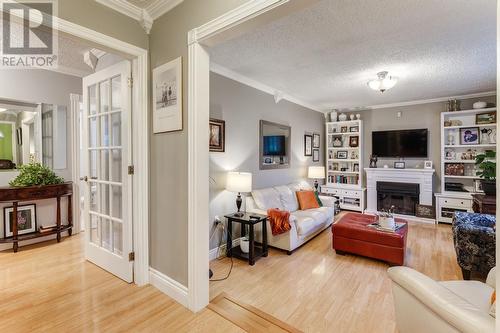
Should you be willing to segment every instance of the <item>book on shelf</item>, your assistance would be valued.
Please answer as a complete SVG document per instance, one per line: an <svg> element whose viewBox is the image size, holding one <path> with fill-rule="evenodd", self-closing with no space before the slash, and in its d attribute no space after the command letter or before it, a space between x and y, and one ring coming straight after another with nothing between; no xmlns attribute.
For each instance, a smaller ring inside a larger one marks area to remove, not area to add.
<svg viewBox="0 0 500 333"><path fill-rule="evenodd" d="M329 179L327 180L331 183L348 184L357 185L359 182L359 175L352 176L340 175L329 175L328 177Z"/></svg>

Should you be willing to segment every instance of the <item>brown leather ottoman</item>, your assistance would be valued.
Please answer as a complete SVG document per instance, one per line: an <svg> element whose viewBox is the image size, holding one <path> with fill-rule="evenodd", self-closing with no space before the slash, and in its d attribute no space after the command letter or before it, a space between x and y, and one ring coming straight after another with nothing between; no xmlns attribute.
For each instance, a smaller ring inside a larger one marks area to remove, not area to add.
<svg viewBox="0 0 500 333"><path fill-rule="evenodd" d="M333 248L339 254L346 252L385 261L392 264L400 265L404 264L406 245L406 238L408 229L407 222L403 219L395 218L396 222L405 223L406 225L394 233L379 231L373 228L366 226L377 220L377 216L357 213L347 213L336 223L332 225L333 240L332 243Z"/></svg>

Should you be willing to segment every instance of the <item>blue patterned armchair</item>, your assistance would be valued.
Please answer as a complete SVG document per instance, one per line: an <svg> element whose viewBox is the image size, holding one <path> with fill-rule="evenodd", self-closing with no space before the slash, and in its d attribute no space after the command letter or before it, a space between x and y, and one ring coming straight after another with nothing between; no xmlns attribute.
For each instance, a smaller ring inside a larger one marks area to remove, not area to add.
<svg viewBox="0 0 500 333"><path fill-rule="evenodd" d="M458 263L462 270L464 280L469 280L471 271L477 271L486 274L496 265L495 258L495 230L496 220L495 216L483 214L463 212L456 212L453 221L452 227L454 244Z"/></svg>

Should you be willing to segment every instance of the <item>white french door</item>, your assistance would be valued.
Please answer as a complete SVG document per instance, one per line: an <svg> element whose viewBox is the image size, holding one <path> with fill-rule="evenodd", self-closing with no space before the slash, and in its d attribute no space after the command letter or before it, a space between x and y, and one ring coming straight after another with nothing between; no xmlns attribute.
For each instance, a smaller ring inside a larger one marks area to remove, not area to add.
<svg viewBox="0 0 500 333"><path fill-rule="evenodd" d="M85 243L86 259L108 271L129 283L133 281L133 246L131 212L132 186L131 177L128 173L128 166L132 160L131 151L131 90L128 81L131 76L131 65L129 61L124 61L84 78L83 83L83 99L84 103L83 118L83 162L88 173L83 177L85 188L84 210L85 232Z"/></svg>

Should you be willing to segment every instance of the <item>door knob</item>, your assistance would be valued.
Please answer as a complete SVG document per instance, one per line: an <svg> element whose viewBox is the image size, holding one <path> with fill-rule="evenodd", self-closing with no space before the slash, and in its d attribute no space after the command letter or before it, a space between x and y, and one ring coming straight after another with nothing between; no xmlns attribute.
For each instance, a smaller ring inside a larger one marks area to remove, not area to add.
<svg viewBox="0 0 500 333"><path fill-rule="evenodd" d="M83 181L87 182L88 181L88 177L86 176L82 177L80 177L80 180Z"/></svg>

